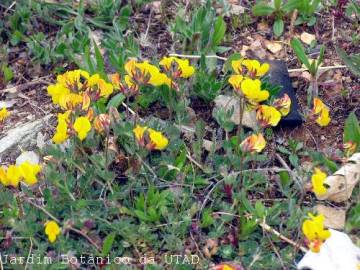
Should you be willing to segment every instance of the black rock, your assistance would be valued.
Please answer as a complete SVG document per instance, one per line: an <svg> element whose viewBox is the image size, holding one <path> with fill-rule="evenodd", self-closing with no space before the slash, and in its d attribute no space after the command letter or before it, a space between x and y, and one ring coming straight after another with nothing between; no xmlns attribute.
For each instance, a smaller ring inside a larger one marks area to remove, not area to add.
<svg viewBox="0 0 360 270"><path fill-rule="evenodd" d="M281 119L280 126L297 126L302 124L303 120L299 110L299 105L295 93L294 88L293 90L291 79L289 75L286 63L284 61L274 60L269 61L265 61L270 64L270 81L272 84L276 84L281 86L281 90L279 92L278 96L281 97L286 93L290 97L291 101L291 109L288 115Z"/></svg>

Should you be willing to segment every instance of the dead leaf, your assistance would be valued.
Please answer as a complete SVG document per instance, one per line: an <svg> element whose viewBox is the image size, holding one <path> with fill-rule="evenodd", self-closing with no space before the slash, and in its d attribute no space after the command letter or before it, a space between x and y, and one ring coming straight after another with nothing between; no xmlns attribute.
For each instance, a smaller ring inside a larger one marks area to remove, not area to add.
<svg viewBox="0 0 360 270"><path fill-rule="evenodd" d="M254 55L260 59L264 59L266 56L266 52L262 45L261 41L258 39L257 39L251 44L250 48Z"/></svg>
<svg viewBox="0 0 360 270"><path fill-rule="evenodd" d="M300 37L301 41L308 45L309 45L316 39L315 35L305 32L303 32Z"/></svg>
<svg viewBox="0 0 360 270"><path fill-rule="evenodd" d="M324 223L325 227L335 229L341 230L345 228L346 211L342 209L338 209L333 207L329 207L324 205L319 204L315 206L315 210L320 214L324 214L325 219Z"/></svg>
<svg viewBox="0 0 360 270"><path fill-rule="evenodd" d="M244 13L245 9L243 6L236 4L230 4L230 9L229 13L233 15L239 15Z"/></svg>
<svg viewBox="0 0 360 270"><path fill-rule="evenodd" d="M268 23L263 21L263 22L258 23L257 26L257 30L260 31L264 32L268 32L270 28L269 27Z"/></svg>
<svg viewBox="0 0 360 270"><path fill-rule="evenodd" d="M276 54L282 50L282 45L278 42L274 42L266 40L265 41L265 45L268 50L274 54Z"/></svg>
<svg viewBox="0 0 360 270"><path fill-rule="evenodd" d="M356 153L350 158L349 158L348 162L331 176L327 177L325 180L325 184L329 186L325 194L321 196L316 196L320 200L330 200L336 202L340 202L348 200L351 196L354 188L360 179L360 153Z"/></svg>
<svg viewBox="0 0 360 270"><path fill-rule="evenodd" d="M208 239L206 242L205 246L203 247L203 251L204 255L208 258L210 258L217 253L218 249L218 241L215 239Z"/></svg>

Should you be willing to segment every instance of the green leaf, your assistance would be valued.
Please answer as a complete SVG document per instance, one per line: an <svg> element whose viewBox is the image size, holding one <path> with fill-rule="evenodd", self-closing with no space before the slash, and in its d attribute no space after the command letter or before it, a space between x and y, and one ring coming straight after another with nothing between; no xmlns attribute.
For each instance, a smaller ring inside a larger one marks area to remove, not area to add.
<svg viewBox="0 0 360 270"><path fill-rule="evenodd" d="M116 234L117 233L113 232L106 236L106 237L103 244L102 251L102 256L107 256L109 253L111 249L116 236Z"/></svg>
<svg viewBox="0 0 360 270"><path fill-rule="evenodd" d="M209 209L205 209L202 215L201 223L201 227L204 228L208 227L212 224L214 223L214 219L211 214L212 212L212 210L208 208Z"/></svg>
<svg viewBox="0 0 360 270"><path fill-rule="evenodd" d="M344 135L344 143L350 142L355 143L357 147L356 151L359 151L360 149L360 128L359 121L356 116L354 112L352 112L348 117L345 122Z"/></svg>
<svg viewBox="0 0 360 270"><path fill-rule="evenodd" d="M274 0L274 6L277 11L278 11L282 8L281 7L282 0Z"/></svg>
<svg viewBox="0 0 360 270"><path fill-rule="evenodd" d="M289 173L286 171L280 171L279 173L280 181L282 188L284 188L288 187L291 182L290 180L291 180Z"/></svg>
<svg viewBox="0 0 360 270"><path fill-rule="evenodd" d="M4 75L5 82L10 82L8 81L12 80L13 76L13 71L12 73L11 67L10 69L7 65L3 65L2 70L2 72Z"/></svg>
<svg viewBox="0 0 360 270"><path fill-rule="evenodd" d="M118 94L112 97L108 103L106 108L107 108L108 111L110 107L118 108L120 105L125 99L125 95L121 93Z"/></svg>
<svg viewBox="0 0 360 270"><path fill-rule="evenodd" d="M105 66L103 57L95 41L92 43L94 44L95 56L97 67L97 72L101 74L104 79L108 78L107 77L105 70Z"/></svg>
<svg viewBox="0 0 360 270"><path fill-rule="evenodd" d="M295 38L291 40L291 45L294 51L301 63L303 63L310 71L311 67L310 62L309 62L308 58L305 53L305 50L299 39Z"/></svg>
<svg viewBox="0 0 360 270"><path fill-rule="evenodd" d="M336 50L337 53L345 64L349 69L355 76L360 77L360 54L348 56L346 53L343 49L337 47Z"/></svg>
<svg viewBox="0 0 360 270"><path fill-rule="evenodd" d="M267 16L273 13L275 10L274 8L270 6L265 4L266 3L259 3L254 6L253 5L252 11L254 16Z"/></svg>
<svg viewBox="0 0 360 270"><path fill-rule="evenodd" d="M214 25L214 30L212 42L212 46L214 47L220 44L225 35L226 30L226 26L225 22L222 17L219 16L216 21Z"/></svg>
<svg viewBox="0 0 360 270"><path fill-rule="evenodd" d="M283 10L287 13L291 12L292 11L297 8L299 4L299 0L289 0L284 6L283 4L282 10Z"/></svg>
<svg viewBox="0 0 360 270"><path fill-rule="evenodd" d="M273 29L274 33L276 37L278 37L282 35L284 28L284 21L282 19L278 19L274 22Z"/></svg>

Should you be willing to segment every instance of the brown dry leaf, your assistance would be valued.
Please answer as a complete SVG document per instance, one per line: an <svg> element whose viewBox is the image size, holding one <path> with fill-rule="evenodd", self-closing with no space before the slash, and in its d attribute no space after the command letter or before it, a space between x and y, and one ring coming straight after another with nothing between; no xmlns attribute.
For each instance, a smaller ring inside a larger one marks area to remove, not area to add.
<svg viewBox="0 0 360 270"><path fill-rule="evenodd" d="M325 180L325 184L329 186L326 193L321 196L316 196L320 200L330 200L336 202L340 202L348 200L351 196L354 188L360 180L360 153L356 153L350 158L349 158L348 162L331 176L327 177Z"/></svg>
<svg viewBox="0 0 360 270"><path fill-rule="evenodd" d="M316 39L315 35L305 32L303 32L300 37L301 41L308 45L310 45L312 42L313 41Z"/></svg>
<svg viewBox="0 0 360 270"><path fill-rule="evenodd" d="M205 246L203 247L203 251L204 255L208 258L210 258L217 253L218 249L218 241L215 239L208 239L206 242Z"/></svg>
<svg viewBox="0 0 360 270"><path fill-rule="evenodd" d="M266 32L269 31L270 28L269 27L268 23L263 21L263 22L258 23L257 26L257 30L260 31Z"/></svg>
<svg viewBox="0 0 360 270"><path fill-rule="evenodd" d="M266 56L267 55L265 50L262 46L261 40L257 39L251 44L250 49L254 54L257 57L261 59L264 59Z"/></svg>
<svg viewBox="0 0 360 270"><path fill-rule="evenodd" d="M344 229L345 225L346 215L346 211L342 209L338 209L333 207L324 206L324 205L319 204L315 206L315 210L320 214L323 214L325 218L324 225L329 228L340 230Z"/></svg>
<svg viewBox="0 0 360 270"><path fill-rule="evenodd" d="M246 57L246 52L251 48L249 46L245 45L243 45L241 50L240 53L242 57Z"/></svg>
<svg viewBox="0 0 360 270"><path fill-rule="evenodd" d="M271 41L265 40L265 45L268 50L274 54L276 54L282 50L282 46L281 44L277 42L273 42Z"/></svg>

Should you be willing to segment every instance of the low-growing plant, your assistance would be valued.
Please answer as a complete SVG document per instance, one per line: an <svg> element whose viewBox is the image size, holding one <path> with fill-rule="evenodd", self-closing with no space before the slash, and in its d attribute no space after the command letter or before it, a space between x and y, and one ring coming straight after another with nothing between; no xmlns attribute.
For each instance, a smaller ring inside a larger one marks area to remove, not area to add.
<svg viewBox="0 0 360 270"><path fill-rule="evenodd" d="M305 65L305 66L308 70L311 76L310 84L308 88L307 97L307 102L309 107L313 99L318 97L318 83L319 69L324 59L324 54L325 50L324 46L321 47L319 57L316 59L309 59L306 54L304 46L301 43L299 39L295 38L291 40L291 45L296 55L301 63Z"/></svg>
<svg viewBox="0 0 360 270"><path fill-rule="evenodd" d="M252 7L252 11L255 16L273 16L275 20L273 24L273 30L274 34L278 37L281 36L284 30L284 24L285 16L291 12L296 8L298 4L297 1L288 1L276 0L270 3L265 1L260 1L257 3Z"/></svg>

